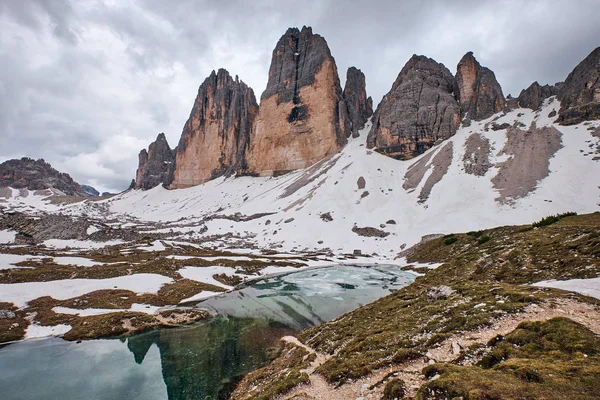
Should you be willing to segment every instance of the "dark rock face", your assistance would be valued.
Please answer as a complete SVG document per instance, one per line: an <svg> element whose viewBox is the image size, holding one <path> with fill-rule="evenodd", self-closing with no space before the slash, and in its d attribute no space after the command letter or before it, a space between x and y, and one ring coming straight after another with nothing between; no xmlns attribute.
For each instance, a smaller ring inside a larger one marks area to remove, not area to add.
<svg viewBox="0 0 600 400"><path fill-rule="evenodd" d="M304 27L300 30L292 27L280 38L273 52L267 87L261 97L260 108L246 157L248 173L262 175L278 175L293 170L309 166L337 152L346 144L350 131L350 123L340 84L335 61L324 38L312 32L312 28Z"/></svg>
<svg viewBox="0 0 600 400"><path fill-rule="evenodd" d="M503 111L506 103L502 90L495 77L495 75L490 69L481 66L474 56L472 52L468 52L461 60L458 64L456 78L458 89L458 95L462 116L466 116L468 120L480 120L488 118L494 114Z"/></svg>
<svg viewBox="0 0 600 400"><path fill-rule="evenodd" d="M258 106L253 90L237 77L232 78L226 69L219 69L217 73L213 72L201 85L189 118L184 127L176 152L175 167L170 188L179 188L197 185L220 176L235 174L245 168L245 152L252 130L253 123L258 112Z"/></svg>
<svg viewBox="0 0 600 400"><path fill-rule="evenodd" d="M424 56L414 55L403 68L393 85L391 89L378 106L373 118L373 125L368 135L367 142L368 147L397 159L409 159L421 154L433 146L437 142L448 138L454 135L460 122L460 109L454 94L456 90L456 81L450 72L444 65Z"/></svg>
<svg viewBox="0 0 600 400"><path fill-rule="evenodd" d="M363 128L366 123L373 113L372 97L367 97L365 76L362 71L354 67L350 67L347 71L346 81L343 94L348 110L348 115L351 125L351 132L353 137L358 137L358 131Z"/></svg>
<svg viewBox="0 0 600 400"><path fill-rule="evenodd" d="M550 97L558 94L558 89L554 86L546 85L542 86L536 81L530 85L526 90L522 90L518 98L518 107L529 108L535 111L540 108L544 100Z"/></svg>
<svg viewBox="0 0 600 400"><path fill-rule="evenodd" d="M139 165L136 173L135 188L142 189L150 189L163 183L168 185L172 168L174 164L175 158L174 152L170 147L165 137L164 133L160 133L155 141L151 143L147 152L144 148L139 154Z"/></svg>
<svg viewBox="0 0 600 400"><path fill-rule="evenodd" d="M557 97L561 102L561 108L559 114L558 122L564 125L576 124L586 120L596 119L600 119L600 46L593 51L580 63L575 68L569 75L565 81Z"/></svg>
<svg viewBox="0 0 600 400"><path fill-rule="evenodd" d="M297 105L300 100L299 89L305 86L310 86L314 83L316 74L318 73L326 59L331 58L331 53L325 40L319 35L313 33L311 28L304 26L301 31L297 28L289 28L279 40L273 52L269 73L269 78L266 89L261 96L261 100L266 99L276 94L278 95L277 100L279 104L292 101Z"/></svg>
<svg viewBox="0 0 600 400"><path fill-rule="evenodd" d="M95 197L100 195L100 194L94 187L87 185L80 185L83 191L88 195L92 197Z"/></svg>
<svg viewBox="0 0 600 400"><path fill-rule="evenodd" d="M25 157L19 160L15 159L6 161L0 165L0 187L12 187L18 189L41 190L52 188L58 189L67 195L80 196L89 196L78 183L73 180L68 174L59 172L42 159L36 160Z"/></svg>

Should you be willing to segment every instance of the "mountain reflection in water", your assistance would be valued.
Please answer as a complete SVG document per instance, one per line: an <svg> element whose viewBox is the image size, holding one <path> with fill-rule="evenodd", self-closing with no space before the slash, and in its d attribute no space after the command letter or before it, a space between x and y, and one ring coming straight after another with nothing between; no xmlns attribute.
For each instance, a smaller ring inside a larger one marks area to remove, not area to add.
<svg viewBox="0 0 600 400"><path fill-rule="evenodd" d="M210 310L218 317L187 326L158 329L118 339L93 340L76 343L56 339L30 340L0 347L0 392L3 400L32 399L132 399L157 400L226 399L243 375L267 364L279 352L279 338L302 329L337 317L411 283L415 279L413 275L394 266L333 266L305 270L263 279L240 289L191 305Z"/></svg>

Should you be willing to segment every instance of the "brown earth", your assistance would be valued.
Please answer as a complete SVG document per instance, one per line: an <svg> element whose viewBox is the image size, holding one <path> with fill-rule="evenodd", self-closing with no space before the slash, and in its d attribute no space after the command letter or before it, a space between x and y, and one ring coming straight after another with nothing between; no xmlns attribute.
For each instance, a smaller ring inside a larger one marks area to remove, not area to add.
<svg viewBox="0 0 600 400"><path fill-rule="evenodd" d="M535 123L526 131L516 128L508 128L507 133L508 140L498 155L507 155L512 157L501 163L497 164L500 168L499 172L492 180L495 189L499 191L498 201L502 203L511 203L515 200L526 196L536 188L537 183L549 175L549 163L554 154L562 147L560 131L552 127L536 128Z"/></svg>
<svg viewBox="0 0 600 400"><path fill-rule="evenodd" d="M489 158L491 150L489 140L480 134L473 134L466 139L465 149L465 153L463 157L463 164L465 172L477 176L484 176L492 165Z"/></svg>

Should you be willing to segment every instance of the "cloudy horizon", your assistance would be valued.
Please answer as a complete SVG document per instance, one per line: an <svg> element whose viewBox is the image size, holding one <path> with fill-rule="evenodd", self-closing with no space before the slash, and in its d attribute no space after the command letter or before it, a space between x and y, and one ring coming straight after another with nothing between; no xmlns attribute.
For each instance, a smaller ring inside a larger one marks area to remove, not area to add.
<svg viewBox="0 0 600 400"><path fill-rule="evenodd" d="M127 0L50 1L44 0L17 1L0 0L0 60L2 67L0 78L0 126L2 137L0 160L24 157L43 158L59 171L68 173L80 183L93 186L100 191L120 191L126 189L135 174L138 153L163 131L172 147L176 146L200 85L213 69L224 68L252 87L258 100L266 85L271 53L277 41L288 27L306 25L325 38L336 61L343 86L347 67L355 66L365 72L368 92L376 106L412 54L422 54L441 62L454 74L459 59L471 50L480 63L494 71L505 95L516 95L534 81L547 85L564 80L570 71L600 43L599 0L554 1L478 1L472 0L440 1L319 1L295 2L270 0L250 2Z"/></svg>

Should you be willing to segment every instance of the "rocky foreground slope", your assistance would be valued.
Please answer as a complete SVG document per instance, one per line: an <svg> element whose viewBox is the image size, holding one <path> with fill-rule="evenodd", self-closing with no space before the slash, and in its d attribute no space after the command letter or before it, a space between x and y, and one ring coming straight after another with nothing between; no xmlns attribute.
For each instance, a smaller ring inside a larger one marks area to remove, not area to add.
<svg viewBox="0 0 600 400"><path fill-rule="evenodd" d="M566 396L582 399L595 399L600 381L600 300L543 287L553 285L552 279L574 279L597 278L600 271L600 242L597 235L600 225L600 213L549 219L532 226L513 226L448 235L422 243L405 253L409 263L420 263L414 269L422 274L414 283L388 296L331 321L301 332L297 338L284 338L285 348L272 364L245 377L233 394L232 399L319 399L357 398L372 399L414 398L423 399L466 398L482 399L525 398L562 399ZM421 263L430 263L431 269Z"/></svg>

